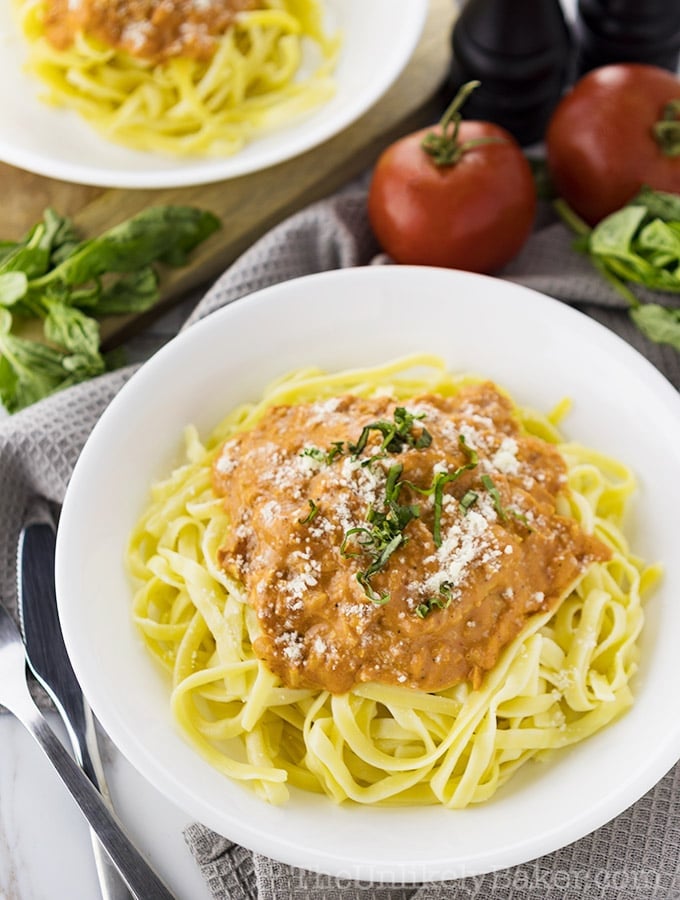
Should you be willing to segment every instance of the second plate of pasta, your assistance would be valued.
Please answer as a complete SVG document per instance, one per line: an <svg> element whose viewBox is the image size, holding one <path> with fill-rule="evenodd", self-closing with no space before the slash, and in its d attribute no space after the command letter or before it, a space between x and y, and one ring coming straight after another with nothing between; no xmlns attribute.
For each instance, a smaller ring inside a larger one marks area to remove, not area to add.
<svg viewBox="0 0 680 900"><path fill-rule="evenodd" d="M180 0L162 5L145 21L144 5L139 3L139 17L110 20L84 4L70 7L59 0L13 0L0 10L0 36L4 48L0 60L0 100L4 109L0 137L0 158L11 164L66 181L116 187L160 188L212 182L256 171L295 156L334 135L356 119L388 89L410 57L423 26L427 4L422 0L379 0L367 5L354 0L241 0L186 8ZM216 36L209 30L220 9L225 20ZM193 21L184 22L189 10Z"/></svg>

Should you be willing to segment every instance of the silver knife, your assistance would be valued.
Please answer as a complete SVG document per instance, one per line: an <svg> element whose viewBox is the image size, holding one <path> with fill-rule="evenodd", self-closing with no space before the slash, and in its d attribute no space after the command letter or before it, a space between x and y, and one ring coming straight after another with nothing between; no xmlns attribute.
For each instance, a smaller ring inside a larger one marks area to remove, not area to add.
<svg viewBox="0 0 680 900"><path fill-rule="evenodd" d="M65 725L78 763L112 809L112 805L99 753L93 715L83 695L70 662L63 639L57 611L54 577L56 528L46 507L34 510L33 520L22 529L18 550L18 606L28 662L33 673L53 701ZM133 897L92 830L91 836L96 867L103 900L129 900Z"/></svg>

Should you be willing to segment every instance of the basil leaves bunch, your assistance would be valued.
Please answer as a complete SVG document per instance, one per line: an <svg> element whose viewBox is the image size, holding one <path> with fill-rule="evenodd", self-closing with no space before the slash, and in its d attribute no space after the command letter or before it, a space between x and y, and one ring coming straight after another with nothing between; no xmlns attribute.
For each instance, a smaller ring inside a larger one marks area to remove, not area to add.
<svg viewBox="0 0 680 900"><path fill-rule="evenodd" d="M0 242L0 401L11 414L54 392L104 372L110 365L100 351L99 318L107 315L144 312L159 299L158 276L152 265L155 261L175 266L186 264L189 252L219 227L219 221L212 213L187 206L153 206L93 239L81 241L70 220L47 208L42 221L34 226L22 240ZM16 334L16 325L27 319L41 320L45 340L37 341Z"/></svg>
<svg viewBox="0 0 680 900"><path fill-rule="evenodd" d="M633 286L640 285L654 291L680 293L680 196L644 188L629 204L604 219L591 230L559 199L554 206L567 224L579 235L575 247L588 255L597 269L630 304L629 314L636 325L646 337L656 343L668 344L680 351L680 307L666 307L659 304L641 301L634 291Z"/></svg>

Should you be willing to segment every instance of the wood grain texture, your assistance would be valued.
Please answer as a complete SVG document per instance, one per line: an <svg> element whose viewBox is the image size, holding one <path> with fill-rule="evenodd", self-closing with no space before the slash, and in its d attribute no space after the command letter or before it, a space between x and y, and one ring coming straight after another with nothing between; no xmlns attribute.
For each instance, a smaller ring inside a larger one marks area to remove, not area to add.
<svg viewBox="0 0 680 900"><path fill-rule="evenodd" d="M161 271L161 300L153 312L158 313L191 290L210 284L234 259L264 233L293 212L328 195L365 171L392 140L435 119L442 108L438 93L447 72L450 56L450 34L456 6L453 0L431 0L423 35L408 65L389 91L357 122L316 148L267 170L222 182L185 188L154 190L107 190L51 180L0 164L0 191L3 197L3 237L16 237L41 218L43 207L51 205L61 213L71 215L84 236L95 235L152 204L180 203L200 206L214 211L224 223L222 229L197 249L188 267ZM129 335L137 320L132 317L116 317L102 323L102 334L110 345L117 335ZM148 314L138 320L140 326L149 320Z"/></svg>
<svg viewBox="0 0 680 900"><path fill-rule="evenodd" d="M44 209L51 205L63 215L74 215L103 192L102 188L68 183L47 178L0 163L0 193L2 209L2 223L0 237L5 240L18 240L33 225L40 220Z"/></svg>

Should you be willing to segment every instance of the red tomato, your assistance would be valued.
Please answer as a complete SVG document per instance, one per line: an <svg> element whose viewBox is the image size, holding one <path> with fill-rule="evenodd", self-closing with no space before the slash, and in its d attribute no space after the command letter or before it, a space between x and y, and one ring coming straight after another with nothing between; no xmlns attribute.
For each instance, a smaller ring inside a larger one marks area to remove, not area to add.
<svg viewBox="0 0 680 900"><path fill-rule="evenodd" d="M381 246L398 263L450 267L485 273L496 271L516 255L531 232L536 210L536 192L530 167L515 139L501 127L486 122L461 121L456 136L462 154L453 164L438 164L422 145L427 135L443 133L441 126L421 130L393 143L381 156L376 164L369 189L368 210L371 225ZM463 145L481 138L494 140L467 148Z"/></svg>
<svg viewBox="0 0 680 900"><path fill-rule="evenodd" d="M665 106L672 101L680 101L680 82L672 73L657 67L639 64L615 64L593 70L581 78L555 109L546 134L546 147L549 170L558 193L579 215L592 225L624 205L645 185L657 190L680 193L680 156L667 155L655 134L655 124L663 119ZM680 122L673 111L669 110L667 138L672 144L674 129L676 149L680 150Z"/></svg>

